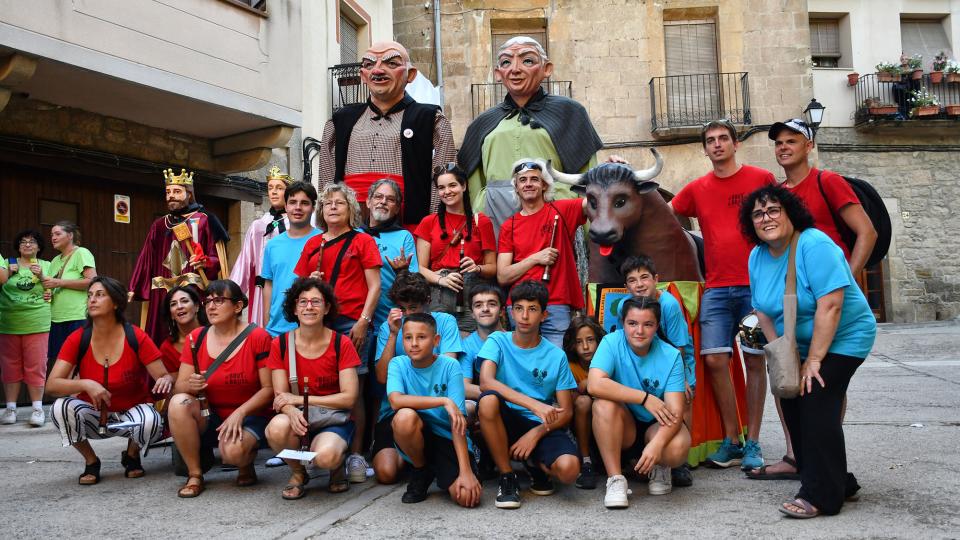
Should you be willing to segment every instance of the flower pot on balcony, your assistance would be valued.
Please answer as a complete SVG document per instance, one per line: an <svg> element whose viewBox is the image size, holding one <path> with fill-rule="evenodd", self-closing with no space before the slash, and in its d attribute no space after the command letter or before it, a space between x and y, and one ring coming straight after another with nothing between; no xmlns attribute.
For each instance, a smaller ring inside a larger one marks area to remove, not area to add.
<svg viewBox="0 0 960 540"><path fill-rule="evenodd" d="M868 110L869 114L879 116L896 114L898 111L898 106L875 106L873 107L869 107Z"/></svg>
<svg viewBox="0 0 960 540"><path fill-rule="evenodd" d="M854 86L858 83L859 77L859 73L853 72L855 73L852 73L848 74L848 85L850 86Z"/></svg>
<svg viewBox="0 0 960 540"><path fill-rule="evenodd" d="M946 105L945 108L945 114L949 116L960 116L960 105Z"/></svg>
<svg viewBox="0 0 960 540"><path fill-rule="evenodd" d="M898 74L887 72L879 72L876 74L878 82L895 82L900 79L900 75Z"/></svg>
<svg viewBox="0 0 960 540"><path fill-rule="evenodd" d="M942 71L931 71L930 74L930 82L933 84L941 84L944 75Z"/></svg>
<svg viewBox="0 0 960 540"><path fill-rule="evenodd" d="M923 71L922 69L917 69L912 71L911 75L911 79L914 80L918 80L922 79Z"/></svg>
<svg viewBox="0 0 960 540"><path fill-rule="evenodd" d="M914 117L931 116L939 114L940 108L936 105L926 106L916 107L911 110L911 116Z"/></svg>
<svg viewBox="0 0 960 540"><path fill-rule="evenodd" d="M960 83L960 73L958 73L951 72L945 74L945 81L948 83Z"/></svg>

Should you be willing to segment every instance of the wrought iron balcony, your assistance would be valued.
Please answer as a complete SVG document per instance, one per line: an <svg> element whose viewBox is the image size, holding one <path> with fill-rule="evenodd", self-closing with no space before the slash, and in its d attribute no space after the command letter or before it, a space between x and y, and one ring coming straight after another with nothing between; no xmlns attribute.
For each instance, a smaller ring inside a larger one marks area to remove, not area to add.
<svg viewBox="0 0 960 540"><path fill-rule="evenodd" d="M960 119L960 74L945 73L935 77L928 73L915 80L910 74L892 76L885 73L875 73L860 76L855 88L855 125L860 125L887 121ZM934 99L937 104L926 107L917 107L915 99L918 94Z"/></svg>
<svg viewBox="0 0 960 540"><path fill-rule="evenodd" d="M748 73L744 72L668 76L651 78L649 83L651 99L651 131L655 133L678 128L698 128L705 123L718 119L725 118L736 124L751 124L751 118Z"/></svg>
<svg viewBox="0 0 960 540"><path fill-rule="evenodd" d="M362 82L360 76L360 63L334 65L329 68L331 87L331 95L332 111L336 111L346 105L366 102L369 95L369 90Z"/></svg>
<svg viewBox="0 0 960 540"><path fill-rule="evenodd" d="M505 88L502 83L479 83L471 85L472 111L472 118L476 118L479 114L503 101L507 93ZM545 80L541 85L544 91L551 94L567 97L572 97L572 81L555 81Z"/></svg>

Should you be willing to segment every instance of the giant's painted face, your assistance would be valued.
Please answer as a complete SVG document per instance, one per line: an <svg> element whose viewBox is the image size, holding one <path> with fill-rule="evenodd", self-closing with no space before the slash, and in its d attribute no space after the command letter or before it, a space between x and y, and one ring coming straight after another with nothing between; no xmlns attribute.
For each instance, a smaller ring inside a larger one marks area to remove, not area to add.
<svg viewBox="0 0 960 540"><path fill-rule="evenodd" d="M173 212L187 207L189 203L189 193L187 189L180 185L169 185L165 187L165 199L169 211Z"/></svg>
<svg viewBox="0 0 960 540"><path fill-rule="evenodd" d="M544 79L550 76L553 71L553 64L543 58L534 45L527 43L518 43L507 48L498 55L495 71L496 79L503 83L508 92L515 101L525 101L535 94Z"/></svg>
<svg viewBox="0 0 960 540"><path fill-rule="evenodd" d="M414 80L416 73L416 69L410 65L409 56L403 46L394 42L384 42L375 44L366 51L361 59L361 78L370 90L371 96L380 101L390 103L398 101L402 98L406 85Z"/></svg>

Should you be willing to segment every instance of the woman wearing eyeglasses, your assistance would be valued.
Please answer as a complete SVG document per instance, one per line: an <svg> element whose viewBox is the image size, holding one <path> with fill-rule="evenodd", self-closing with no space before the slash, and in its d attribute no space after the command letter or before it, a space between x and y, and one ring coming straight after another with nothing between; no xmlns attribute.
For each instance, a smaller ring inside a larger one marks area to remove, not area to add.
<svg viewBox="0 0 960 540"><path fill-rule="evenodd" d="M19 250L19 256L0 261L0 347L0 367L6 400L6 407L0 418L0 424L14 424L17 420L16 406L22 382L26 384L33 408L29 422L38 428L45 423L42 398L46 375L48 337L51 321L50 305L44 301L44 289L41 282L43 276L49 273L50 263L37 258L44 246L41 234L32 230L24 230L15 236L13 245Z"/></svg>
<svg viewBox="0 0 960 540"><path fill-rule="evenodd" d="M238 469L236 485L242 487L253 485L258 481L253 462L258 449L266 446L265 430L273 397L272 381L267 363L271 338L264 329L241 322L241 314L248 302L239 285L229 280L215 280L208 285L204 305L210 326L192 331L183 349L180 368L175 389L177 393L170 401L168 412L169 425L181 462L174 456L175 473L186 473L188 480L178 491L179 498L191 498L200 495L205 489L203 473L212 465L213 448L218 447L224 464L235 465ZM195 362L201 372L196 374Z"/></svg>
<svg viewBox="0 0 960 540"><path fill-rule="evenodd" d="M476 324L464 299L465 293L476 279L493 279L496 275L496 239L490 219L482 213L472 213L466 175L454 162L434 170L433 181L441 203L436 214L426 216L414 232L417 243L417 257L421 264L419 270L433 287L433 293L428 311L440 311L456 316L460 332L469 333L476 329Z"/></svg>
<svg viewBox="0 0 960 540"><path fill-rule="evenodd" d="M784 294L791 249L795 249L796 309L795 336L801 360L801 385L799 398L781 399L783 415L791 436L801 481L798 494L779 505L778 510L790 517L805 519L823 514L832 515L840 511L845 499L853 497L860 488L853 474L848 472L841 416L841 409L849 382L872 348L876 333L875 319L863 294L854 279L843 252L827 235L815 228L812 216L797 196L781 186L766 186L745 197L739 212L739 223L743 235L755 245L749 259L751 300L766 338L771 342L784 333Z"/></svg>
<svg viewBox="0 0 960 540"><path fill-rule="evenodd" d="M371 340L368 336L381 292L380 270L382 261L376 242L371 236L355 229L361 224L360 209L354 191L343 184L331 183L324 188L319 196L321 208L317 221L324 233L311 238L305 245L294 271L297 276L318 278L331 286L338 301L339 313L330 326L333 330L348 335L361 358L366 359ZM357 437L351 447L352 453L347 462L350 482L359 483L366 480L367 464L361 455L362 437ZM366 420L363 400L358 400L352 412L357 425L364 426ZM368 366L363 362L358 368L361 396Z"/></svg>
<svg viewBox="0 0 960 540"><path fill-rule="evenodd" d="M337 305L332 288L328 284L313 278L299 278L287 291L284 303L284 314L287 319L298 324L298 328L273 339L269 363L275 392L274 408L279 414L272 419L266 431L271 448L278 453L285 449L301 448L301 438L305 438L307 448L317 454L313 461L316 467L330 470L329 492L337 494L350 488L343 465L356 429L355 423L346 414L340 413L341 418L326 421L316 417L305 418L303 408L304 386L308 388L309 406L345 412L352 409L359 396L357 369L361 362L348 337L332 330L329 325L337 317ZM284 499L298 499L304 496L309 476L300 461L286 459L292 474L281 494ZM291 370L291 361L295 361L295 370ZM290 381L295 371L296 381ZM295 384L295 391L291 391L291 383Z"/></svg>

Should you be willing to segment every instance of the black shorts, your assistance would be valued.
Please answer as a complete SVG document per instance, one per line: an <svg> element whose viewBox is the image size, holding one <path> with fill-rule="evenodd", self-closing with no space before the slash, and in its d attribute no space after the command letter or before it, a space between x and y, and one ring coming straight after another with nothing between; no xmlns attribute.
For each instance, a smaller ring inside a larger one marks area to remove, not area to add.
<svg viewBox="0 0 960 540"><path fill-rule="evenodd" d="M629 447L622 450L621 455L621 459L626 459L637 458L641 456L646 444L645 439L645 434L649 427L659 423L655 420L647 422L638 420L631 415L634 421L636 430L636 437L634 443Z"/></svg>
<svg viewBox="0 0 960 540"><path fill-rule="evenodd" d="M568 454L578 457L578 452L573 437L567 429L549 431L539 442L531 454L530 458L533 462L542 464L549 468L560 456ZM500 414L507 433L508 446L513 444L532 429L537 427L541 424L526 417L508 405L506 401L497 392L489 391L481 394L478 401L490 396L496 397L500 404Z"/></svg>
<svg viewBox="0 0 960 540"><path fill-rule="evenodd" d="M460 473L460 468L453 441L433 432L425 422L422 431L424 446L424 453L425 467L433 473L439 488L447 490L458 477ZM473 451L468 453L468 458L474 475L479 474ZM410 463L409 458L397 447L404 460Z"/></svg>
<svg viewBox="0 0 960 540"><path fill-rule="evenodd" d="M371 459L375 457L381 450L388 449L395 449L394 434L393 436L392 422L394 415L390 416L377 422L374 429L374 437L371 452Z"/></svg>

